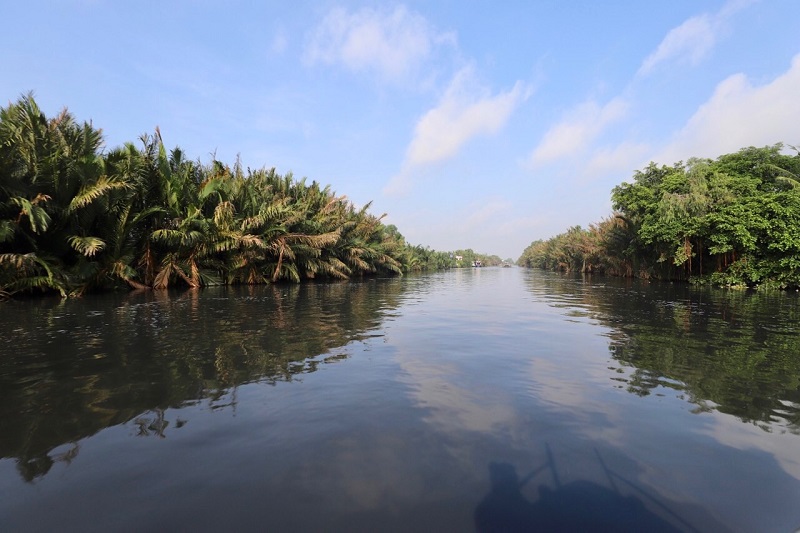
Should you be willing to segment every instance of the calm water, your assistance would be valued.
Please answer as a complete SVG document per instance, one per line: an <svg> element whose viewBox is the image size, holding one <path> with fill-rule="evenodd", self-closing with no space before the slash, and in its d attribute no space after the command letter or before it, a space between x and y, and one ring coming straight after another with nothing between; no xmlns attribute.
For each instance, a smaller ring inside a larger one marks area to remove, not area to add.
<svg viewBox="0 0 800 533"><path fill-rule="evenodd" d="M363 282L94 296L72 301L45 299L0 304L0 531L258 530L263 531L504 531L569 530L658 531L794 531L800 524L800 303L796 294L755 294L600 278L578 278L518 269L486 268Z"/></svg>

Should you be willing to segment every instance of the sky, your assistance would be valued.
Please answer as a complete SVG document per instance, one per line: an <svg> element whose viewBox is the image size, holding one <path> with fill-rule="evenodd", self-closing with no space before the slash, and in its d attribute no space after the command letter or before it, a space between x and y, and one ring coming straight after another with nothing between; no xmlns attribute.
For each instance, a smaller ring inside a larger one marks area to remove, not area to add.
<svg viewBox="0 0 800 533"><path fill-rule="evenodd" d="M110 0L5 0L0 8L5 23L0 39L0 104L5 105L31 90L47 117L63 109L103 130L107 150L159 129L168 148L179 146L192 158L208 164L213 158L232 165L238 156L245 168L270 168L328 186L360 207L371 201L370 212L397 226L408 242L442 251L465 249L516 259L533 240L550 238L578 224L585 228L612 214L611 190L651 162L668 165L694 157L714 158L747 146L800 145L800 10L796 0L573 0L541 0L295 1L143 0L135 3Z"/></svg>

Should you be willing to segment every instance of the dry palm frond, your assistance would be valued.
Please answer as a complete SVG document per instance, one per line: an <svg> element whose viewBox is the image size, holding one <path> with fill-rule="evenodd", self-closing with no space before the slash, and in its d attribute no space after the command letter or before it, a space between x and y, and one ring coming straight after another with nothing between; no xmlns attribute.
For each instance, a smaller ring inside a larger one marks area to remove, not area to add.
<svg viewBox="0 0 800 533"><path fill-rule="evenodd" d="M5 254L0 254L0 265L9 265L21 272L24 272L34 264L31 258L31 254L3 253Z"/></svg>
<svg viewBox="0 0 800 533"><path fill-rule="evenodd" d="M287 242L302 244L316 248L322 248L334 245L340 240L340 233L337 229L337 231L314 235L293 233L284 236Z"/></svg>
<svg viewBox="0 0 800 533"><path fill-rule="evenodd" d="M247 248L254 248L263 249L267 248L267 244L259 236L253 235L248 234L240 236L238 240L242 247Z"/></svg>
<svg viewBox="0 0 800 533"><path fill-rule="evenodd" d="M235 209L234 205L229 200L218 204L215 209L213 217L214 223L221 227L228 227L232 226Z"/></svg>

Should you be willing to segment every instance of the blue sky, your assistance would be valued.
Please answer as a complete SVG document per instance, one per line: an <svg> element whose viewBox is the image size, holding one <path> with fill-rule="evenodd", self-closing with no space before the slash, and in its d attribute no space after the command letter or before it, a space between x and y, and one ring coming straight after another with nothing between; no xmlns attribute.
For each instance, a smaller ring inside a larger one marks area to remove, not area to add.
<svg viewBox="0 0 800 533"><path fill-rule="evenodd" d="M578 224L585 227L611 214L610 190L651 161L668 164L694 157L715 157L750 145L800 144L800 10L796 0L557 1L551 0L362 2L192 1L33 0L5 3L1 10L6 23L0 37L0 95L4 104L31 90L49 117L66 107L78 118L102 127L109 148L159 128L168 147L181 146L191 158L209 162L212 154L231 165L238 154L246 167L271 167L326 184L358 205L372 201L372 213L389 213L384 222L396 224L409 242L445 251L467 248L515 259L532 240L550 237Z"/></svg>

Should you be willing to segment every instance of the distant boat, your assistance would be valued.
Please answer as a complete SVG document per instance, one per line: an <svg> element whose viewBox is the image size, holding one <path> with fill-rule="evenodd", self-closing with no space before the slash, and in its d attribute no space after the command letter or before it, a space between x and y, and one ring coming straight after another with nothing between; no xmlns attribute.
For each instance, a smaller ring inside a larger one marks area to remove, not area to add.
<svg viewBox="0 0 800 533"><path fill-rule="evenodd" d="M474 260L472 266L475 267L482 267L482 265L481 261L477 260Z"/></svg>

